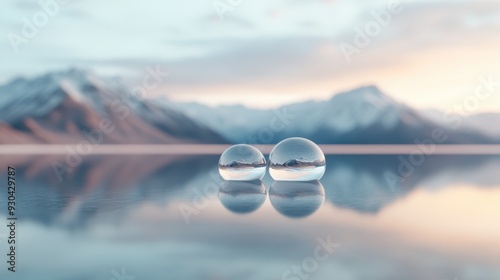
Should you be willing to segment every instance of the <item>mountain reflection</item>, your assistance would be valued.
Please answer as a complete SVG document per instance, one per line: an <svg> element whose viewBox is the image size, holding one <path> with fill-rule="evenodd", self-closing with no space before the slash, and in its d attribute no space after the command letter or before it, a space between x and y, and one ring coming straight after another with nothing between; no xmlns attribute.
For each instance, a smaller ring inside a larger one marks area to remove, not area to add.
<svg viewBox="0 0 500 280"><path fill-rule="evenodd" d="M6 170L7 164L16 167L18 171L18 198L20 207L19 218L32 220L45 224L61 224L77 228L84 227L90 219L103 213L114 213L118 218L134 205L140 204L148 201L163 205L179 201L190 201L192 191L200 188L207 182L214 182L220 186L219 198L227 209L236 213L249 213L259 208L265 200L265 185L271 186L272 180L268 175L264 179L264 184L258 182L248 183L234 183L223 182L217 171L218 156L183 157L175 156L120 156L89 156L70 173L65 174L62 182L58 181L50 162L65 159L54 156L11 156L2 162L1 170ZM407 195L426 181L425 188L436 188L457 183L470 183L482 187L500 185L500 178L494 173L500 165L500 157L492 156L436 156L428 157L423 165L415 167L411 175L395 181L388 180L387 173L399 176L398 169L400 161L397 156L328 156L326 160L329 164L322 180L326 200L339 208L345 208L359 212L375 214L395 201ZM283 182L274 183L270 190L270 198L273 206L281 213L288 216L301 216L300 212L294 212L292 205L298 197L305 197L294 191L301 188L296 182L294 186L285 186ZM311 186L318 189L316 194L321 194L322 185L318 184ZM0 203L5 203L5 197L1 196ZM302 188L310 190L309 185Z"/></svg>

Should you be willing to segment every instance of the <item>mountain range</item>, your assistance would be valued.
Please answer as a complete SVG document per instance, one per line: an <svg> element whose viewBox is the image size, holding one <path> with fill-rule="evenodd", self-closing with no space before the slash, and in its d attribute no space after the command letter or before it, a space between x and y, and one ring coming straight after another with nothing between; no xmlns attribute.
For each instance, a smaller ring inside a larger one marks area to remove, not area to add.
<svg viewBox="0 0 500 280"><path fill-rule="evenodd" d="M223 137L180 112L168 107L160 105L153 101L136 98L126 86L116 79L108 80L100 78L91 73L75 69L52 73L31 79L18 78L0 87L0 144L10 143L23 144L35 143L42 144L76 143L84 139L105 144L139 144L150 143L161 144L184 143L228 143Z"/></svg>
<svg viewBox="0 0 500 280"><path fill-rule="evenodd" d="M135 97L123 82L117 79L106 79L89 72L76 69L54 72L30 79L18 78L0 87L0 144L28 144L33 143L46 144L76 143L84 139L98 139L99 143L114 144L240 143L259 144L273 144L289 137L306 137L319 144L410 144L432 138L435 129L444 129L447 144L500 144L500 134L492 129L490 124L500 120L500 114L483 114L464 117L459 127L453 127L441 113L436 111L418 111L387 96L374 86L367 86L337 94L325 101L310 101L286 105L278 108L266 110L248 108L241 105L212 107L197 103L176 103Z"/></svg>
<svg viewBox="0 0 500 280"><path fill-rule="evenodd" d="M241 105L212 107L196 103L183 103L178 105L187 115L201 122L235 143L247 143L270 144L278 142L289 137L304 137L320 144L413 144L417 140L432 139L435 129L444 129L447 140L443 144L487 144L500 143L500 135L487 134L478 124L482 123L483 115L468 117L461 126L457 128L444 121L444 117L436 113L420 112L385 95L376 86L367 86L334 95L331 99L324 101L311 101L286 105L272 110L261 110L247 108ZM496 119L500 119L500 115L496 115Z"/></svg>

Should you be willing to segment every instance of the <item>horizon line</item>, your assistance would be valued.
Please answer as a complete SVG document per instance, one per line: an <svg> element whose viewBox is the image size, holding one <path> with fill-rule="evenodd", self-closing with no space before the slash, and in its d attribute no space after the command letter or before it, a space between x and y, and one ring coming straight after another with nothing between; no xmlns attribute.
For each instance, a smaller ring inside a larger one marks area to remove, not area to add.
<svg viewBox="0 0 500 280"><path fill-rule="evenodd" d="M52 155L77 153L83 156L92 155L206 155L220 155L232 144L108 144L84 146L77 144L58 144L54 145L36 144L0 144L0 155ZM433 155L500 155L500 144L478 145L468 145L460 144L452 145L448 144L444 145L421 146L414 144L330 144L326 145L318 145L326 155L385 155L422 154L430 156ZM269 154L275 145L251 145L257 148L264 154Z"/></svg>

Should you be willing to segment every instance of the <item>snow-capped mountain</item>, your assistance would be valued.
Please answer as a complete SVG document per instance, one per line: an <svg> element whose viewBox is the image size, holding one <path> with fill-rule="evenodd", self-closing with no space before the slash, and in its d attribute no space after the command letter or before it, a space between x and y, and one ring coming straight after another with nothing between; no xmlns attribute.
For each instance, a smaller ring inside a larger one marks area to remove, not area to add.
<svg viewBox="0 0 500 280"><path fill-rule="evenodd" d="M116 80L105 80L85 71L72 69L67 71L51 73L32 79L20 78L0 87L0 143L44 143L48 144L67 143L75 143L84 139L89 139L90 134L100 143L136 143L140 144L157 143L226 143L223 137L176 110L134 97L126 87Z"/></svg>
<svg viewBox="0 0 500 280"><path fill-rule="evenodd" d="M463 127L459 129L450 129L449 127L425 117L415 110L385 95L375 86L369 86L338 94L326 101L311 101L287 105L273 110L263 110L251 109L240 106L223 106L215 108L193 103L177 104L186 114L210 127L235 143L255 143L262 144L275 143L288 137L298 136L308 138L318 143L327 144L413 144L417 140L432 139L432 132L439 127L445 129L447 138L446 143L450 144L469 143L483 144L499 142L490 136L481 133L469 127Z"/></svg>
<svg viewBox="0 0 500 280"><path fill-rule="evenodd" d="M321 144L411 144L432 137L432 132L439 128L445 129L448 144L472 143L477 144L500 143L500 135L487 124L500 121L499 115L487 114L463 118L463 124L455 128L435 114L417 111L385 95L377 87L369 86L337 94L327 101L311 101L292 104L269 110L250 109L240 105L211 107L195 103L177 103L155 100L144 100L133 96L128 88L117 79L102 79L91 73L74 69L51 73L31 79L20 78L0 87L0 143L77 143L97 130L104 133L100 143L135 143L139 144L158 143L240 143L269 144L276 143L288 137L305 137ZM112 128L110 132L102 132L102 125Z"/></svg>

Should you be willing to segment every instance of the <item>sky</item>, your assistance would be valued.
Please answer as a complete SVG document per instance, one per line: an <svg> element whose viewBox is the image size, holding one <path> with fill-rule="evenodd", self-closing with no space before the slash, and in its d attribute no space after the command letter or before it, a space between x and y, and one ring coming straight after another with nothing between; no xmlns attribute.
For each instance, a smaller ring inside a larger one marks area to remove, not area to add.
<svg viewBox="0 0 500 280"><path fill-rule="evenodd" d="M484 80L500 81L500 1L390 0L252 0L151 0L147 1L78 0L8 0L1 3L0 33L4 35L0 48L0 84L18 76L32 76L73 67L89 69L101 75L123 77L131 86L140 84L148 69L158 67L170 75L151 91L150 96L165 96L175 101L195 101L212 105L240 103L252 107L272 107L287 103L313 99L327 99L336 93L366 85L376 85L385 93L401 102L420 109L451 110L468 102L477 102L473 112L500 112L500 86L495 85L489 97L474 101L474 94Z"/></svg>

